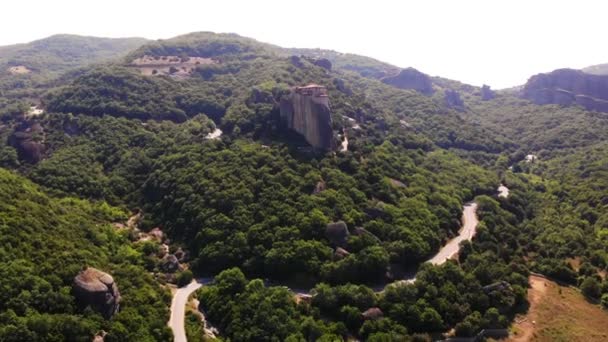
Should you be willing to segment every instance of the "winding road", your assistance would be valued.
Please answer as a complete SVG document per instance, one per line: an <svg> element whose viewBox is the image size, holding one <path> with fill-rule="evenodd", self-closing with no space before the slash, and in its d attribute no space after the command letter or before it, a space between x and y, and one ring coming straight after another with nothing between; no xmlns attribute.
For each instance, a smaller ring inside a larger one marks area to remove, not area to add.
<svg viewBox="0 0 608 342"><path fill-rule="evenodd" d="M213 280L210 278L201 278L193 280L193 281L185 287L177 288L173 295L171 306L171 310L170 319L168 323L173 332L175 342L187 342L187 339L185 331L185 321L184 323L186 305L191 294L204 285L209 283Z"/></svg>
<svg viewBox="0 0 608 342"><path fill-rule="evenodd" d="M426 262L436 265L441 265L458 253L461 241L471 241L475 234L479 220L477 216L477 210L478 204L474 202L469 202L463 206L462 225L458 235L442 247L437 254ZM200 278L192 281L189 285L177 289L174 293L171 308L171 313L170 320L168 324L173 331L175 337L174 342L187 342L184 325L185 311L185 307L191 294L205 284L212 282L213 278ZM505 186L502 183L498 189L498 196L506 198L509 194L509 189ZM412 283L416 280L415 275L394 282L387 285L403 283ZM296 296L310 296L309 290L292 290ZM384 288L376 290L381 293Z"/></svg>

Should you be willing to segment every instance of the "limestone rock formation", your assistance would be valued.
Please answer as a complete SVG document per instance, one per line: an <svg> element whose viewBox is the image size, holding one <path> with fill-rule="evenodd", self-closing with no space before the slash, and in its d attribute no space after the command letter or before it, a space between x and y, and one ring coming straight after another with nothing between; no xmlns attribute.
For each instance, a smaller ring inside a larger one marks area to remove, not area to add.
<svg viewBox="0 0 608 342"><path fill-rule="evenodd" d="M487 101L492 99L495 97L495 93L491 90L490 86L484 84L481 89L481 97L483 101Z"/></svg>
<svg viewBox="0 0 608 342"><path fill-rule="evenodd" d="M349 235L349 232L346 223L342 221L337 221L339 222L329 223L326 228L325 235L328 240L334 244L338 246L342 246L346 244L346 241Z"/></svg>
<svg viewBox="0 0 608 342"><path fill-rule="evenodd" d="M415 69L410 67L402 70L396 75L386 77L381 80L383 83L391 85L401 89L412 89L417 91L425 95L431 95L434 91L432 82L431 78L427 75Z"/></svg>
<svg viewBox="0 0 608 342"><path fill-rule="evenodd" d="M329 103L327 92L325 87L318 85L312 84L304 87L297 87L293 88L289 96L281 97L280 106L280 110L281 118L288 128L302 135L310 145L316 148L324 150L333 150L335 146Z"/></svg>
<svg viewBox="0 0 608 342"><path fill-rule="evenodd" d="M35 164L41 160L46 150L46 147L44 143L44 130L40 123L33 121L24 121L19 125L18 125L14 132L9 138L9 144L17 150L19 158L29 163Z"/></svg>
<svg viewBox="0 0 608 342"><path fill-rule="evenodd" d="M549 73L536 75L530 78L523 89L522 96L540 105L547 104L557 104L567 106L577 104L582 106L588 110L594 110L602 112L608 112L608 75L593 75L585 73L579 70L567 69L559 69Z"/></svg>
<svg viewBox="0 0 608 342"><path fill-rule="evenodd" d="M88 306L101 313L107 318L109 318L119 311L119 304L121 297L117 285L112 277L108 274L92 267L86 267L74 278L73 287L73 293L76 298L78 304L83 308Z"/></svg>
<svg viewBox="0 0 608 342"><path fill-rule="evenodd" d="M446 89L444 92L444 97L445 105L449 108L455 109L459 111L465 110L464 109L464 103L460 96L460 95L457 91L450 89Z"/></svg>

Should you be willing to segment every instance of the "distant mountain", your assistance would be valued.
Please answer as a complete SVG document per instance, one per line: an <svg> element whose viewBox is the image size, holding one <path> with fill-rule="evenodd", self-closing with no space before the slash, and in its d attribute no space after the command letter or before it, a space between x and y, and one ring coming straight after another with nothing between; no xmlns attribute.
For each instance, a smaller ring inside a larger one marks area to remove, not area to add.
<svg viewBox="0 0 608 342"><path fill-rule="evenodd" d="M0 76L8 74L22 74L57 75L70 69L119 57L148 41L143 38L103 38L61 34L28 43L0 47Z"/></svg>
<svg viewBox="0 0 608 342"><path fill-rule="evenodd" d="M608 63L604 63L606 64L600 64L587 67L581 70L583 71L583 72L591 74L600 75L608 75Z"/></svg>

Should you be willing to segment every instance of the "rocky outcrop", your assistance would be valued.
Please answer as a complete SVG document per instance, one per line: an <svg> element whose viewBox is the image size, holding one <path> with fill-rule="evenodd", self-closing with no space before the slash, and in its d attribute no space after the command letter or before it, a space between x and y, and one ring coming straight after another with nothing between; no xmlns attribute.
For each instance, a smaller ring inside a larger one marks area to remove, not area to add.
<svg viewBox="0 0 608 342"><path fill-rule="evenodd" d="M339 247L337 247L334 253L334 259L336 260L340 260L347 257L351 253L346 250L346 249Z"/></svg>
<svg viewBox="0 0 608 342"><path fill-rule="evenodd" d="M174 273L180 270L180 266L178 258L173 254L168 254L161 260L160 264L160 268L163 272L170 273Z"/></svg>
<svg viewBox="0 0 608 342"><path fill-rule="evenodd" d="M603 112L608 112L608 75L591 75L578 70L568 69L561 69L545 74L539 74L530 78L523 89L522 96L540 105L549 104L556 104L566 106L577 104L588 110L593 110Z"/></svg>
<svg viewBox="0 0 608 342"><path fill-rule="evenodd" d="M445 105L449 108L455 109L459 111L463 111L464 109L464 103L460 96L460 94L456 91L451 89L448 89L444 90L444 99Z"/></svg>
<svg viewBox="0 0 608 342"><path fill-rule="evenodd" d="M332 67L332 63L327 59L323 58L318 58L320 59L313 59L311 62L315 65L323 68L329 71L331 71Z"/></svg>
<svg viewBox="0 0 608 342"><path fill-rule="evenodd" d="M288 128L293 130L303 136L309 144L315 148L323 150L333 150L335 147L334 134L333 134L328 95L325 87L312 84L304 87L296 87L292 89L290 94L281 98L280 105L280 114L282 120Z"/></svg>
<svg viewBox="0 0 608 342"><path fill-rule="evenodd" d="M492 99L495 98L495 94L494 91L491 90L490 86L484 84L481 89L481 98L483 101L487 101Z"/></svg>
<svg viewBox="0 0 608 342"><path fill-rule="evenodd" d="M344 80L340 78L335 78L333 81L333 83L337 90L347 95L352 95L353 93L349 86L347 86Z"/></svg>
<svg viewBox="0 0 608 342"><path fill-rule="evenodd" d="M374 320L379 319L383 317L383 313L381 309L377 307L372 307L362 313L363 318L366 320Z"/></svg>
<svg viewBox="0 0 608 342"><path fill-rule="evenodd" d="M26 161L26 162L34 164L38 162L43 158L46 148L44 141L44 130L40 123L33 121L23 121L15 130L13 134L9 138L9 144L17 150L19 159Z"/></svg>
<svg viewBox="0 0 608 342"><path fill-rule="evenodd" d="M92 267L86 267L74 278L73 285L73 293L79 306L83 308L88 306L101 313L104 317L109 318L119 311L120 294L117 285L112 277L108 274Z"/></svg>
<svg viewBox="0 0 608 342"><path fill-rule="evenodd" d="M298 56L297 56L294 55L289 57L289 60L291 64L299 68L305 67L304 66L304 65L301 58Z"/></svg>
<svg viewBox="0 0 608 342"><path fill-rule="evenodd" d="M383 83L388 84L401 89L412 89L417 91L425 95L431 95L434 91L432 82L431 78L427 75L411 67L406 69L401 70L397 75L391 76L386 77L381 80Z"/></svg>
<svg viewBox="0 0 608 342"><path fill-rule="evenodd" d="M345 245L348 237L349 233L346 223L342 221L337 221L339 222L329 223L326 228L325 235L328 240L335 245L340 246Z"/></svg>

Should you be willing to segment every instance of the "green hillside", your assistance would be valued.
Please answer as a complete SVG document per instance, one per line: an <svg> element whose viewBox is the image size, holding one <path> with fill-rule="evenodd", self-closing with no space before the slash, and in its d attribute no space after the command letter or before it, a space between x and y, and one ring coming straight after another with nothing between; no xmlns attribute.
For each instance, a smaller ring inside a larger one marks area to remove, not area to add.
<svg viewBox="0 0 608 342"><path fill-rule="evenodd" d="M452 330L459 336L472 336L484 328L507 328L516 313L525 311L529 271L535 271L579 287L594 301L608 295L608 283L603 277L608 263L606 177L608 116L575 106L537 105L520 98L515 91L499 91L494 98L483 102L479 88L439 77L430 78L434 92L427 95L381 82L400 69L367 57L316 49L286 49L232 34L201 32L146 43L65 36L49 38L47 45L0 47L0 62L32 56L31 73L0 78L5 86L0 94L0 195L0 213L4 219L4 297L0 302L0 340L18 331L36 341L72 337L87 341L100 328L110 333L105 340L168 340L168 296L160 284L187 279L190 271L166 274L158 242L135 242L137 233L113 228L109 223L126 221L126 212L141 211L140 230L159 228L167 235L169 252L188 251L183 263L197 276L217 276L197 293L208 320L219 329L219 336L233 341L330 341L351 338L373 341L426 340ZM279 106L292 87L313 83L327 87L334 143L345 150L313 150L303 137L286 128ZM114 274L125 300L118 315L108 320L91 310L79 311L69 293L72 278L85 263ZM473 242L464 242L455 259L440 266L421 264L458 233L464 203L476 201L480 220ZM417 271L416 282L373 292L403 274ZM310 301L297 299L284 285L314 291ZM456 91L463 105L453 109L445 99L447 89ZM24 117L28 100L38 103L46 112ZM495 196L500 182L510 187L508 199ZM41 152L41 160L24 158L34 145ZM47 291L43 298L56 298L56 304L41 304L36 292ZM202 330L201 322L189 319L189 332ZM371 309L382 318L364 319L363 313ZM337 240L327 225L343 234Z"/></svg>

